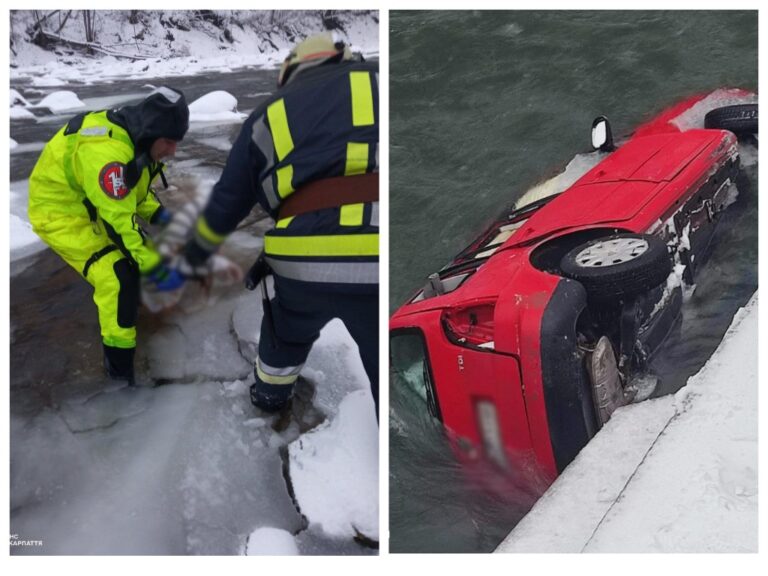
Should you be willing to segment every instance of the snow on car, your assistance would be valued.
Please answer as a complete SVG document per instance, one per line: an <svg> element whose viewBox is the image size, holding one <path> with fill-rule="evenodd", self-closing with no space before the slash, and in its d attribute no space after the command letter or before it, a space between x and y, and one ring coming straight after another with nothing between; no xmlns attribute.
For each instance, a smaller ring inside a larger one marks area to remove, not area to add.
<svg viewBox="0 0 768 576"><path fill-rule="evenodd" d="M451 431L458 451L469 459L481 454L504 469L532 465L549 483L560 473L620 406L649 397L656 382L647 365L680 314L684 291L690 288L707 256L720 213L735 200L740 171L738 139L757 139L757 95L738 89L721 89L709 94L692 97L662 112L616 148L607 118L597 117L592 128L594 162L580 161L586 172L557 189L539 186L438 272L391 316L390 365L398 380L422 397L427 410Z"/></svg>

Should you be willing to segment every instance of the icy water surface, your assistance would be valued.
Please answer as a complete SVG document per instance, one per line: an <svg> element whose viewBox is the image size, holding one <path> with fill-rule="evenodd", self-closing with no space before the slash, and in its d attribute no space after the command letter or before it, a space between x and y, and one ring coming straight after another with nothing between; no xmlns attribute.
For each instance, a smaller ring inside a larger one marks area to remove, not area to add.
<svg viewBox="0 0 768 576"><path fill-rule="evenodd" d="M445 264L531 186L561 171L576 154L588 151L590 122L600 113L609 116L616 136L620 137L667 106L687 96L728 85L757 90L757 12L462 12L393 12L390 18L390 221L390 310L396 309L429 275ZM393 552L490 552L523 515L533 499L526 491L510 487L501 503L462 474L441 431L421 413L423 405L400 390L393 390L390 418L390 545ZM699 368L718 344L736 309L747 301L757 285L757 207L756 168L749 169L754 184L725 215L708 268L701 277L680 325L653 366L663 377L662 391L674 390Z"/></svg>

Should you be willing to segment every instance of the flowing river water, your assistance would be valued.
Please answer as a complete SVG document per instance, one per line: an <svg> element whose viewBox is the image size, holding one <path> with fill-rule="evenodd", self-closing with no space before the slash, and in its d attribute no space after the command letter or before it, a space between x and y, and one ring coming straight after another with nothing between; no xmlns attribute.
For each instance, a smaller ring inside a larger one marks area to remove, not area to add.
<svg viewBox="0 0 768 576"><path fill-rule="evenodd" d="M757 90L757 12L673 12L472 11L392 12L390 20L390 310L396 309L432 273L445 264L529 188L561 171L576 154L589 151L589 130L594 116L608 115L619 138L666 107L687 96L729 85ZM488 491L487 482L476 483L455 460L440 426L428 417L422 403L397 386L392 386L390 416L390 545L392 552L480 552L493 550L532 505L536 497L512 484ZM757 288L757 166L746 169L751 185L725 215L713 243L712 255L683 314L652 367L662 380L657 393L673 392L698 370L718 345L733 316Z"/></svg>

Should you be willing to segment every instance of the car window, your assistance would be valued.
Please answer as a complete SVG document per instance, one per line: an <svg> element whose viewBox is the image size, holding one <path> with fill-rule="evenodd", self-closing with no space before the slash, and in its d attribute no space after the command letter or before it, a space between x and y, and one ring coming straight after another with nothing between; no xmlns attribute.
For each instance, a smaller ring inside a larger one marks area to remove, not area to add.
<svg viewBox="0 0 768 576"><path fill-rule="evenodd" d="M390 359L393 378L393 385L403 386L414 393L425 403L429 413L437 419L441 419L438 401L434 385L425 342L423 335L419 329L395 330L390 339Z"/></svg>

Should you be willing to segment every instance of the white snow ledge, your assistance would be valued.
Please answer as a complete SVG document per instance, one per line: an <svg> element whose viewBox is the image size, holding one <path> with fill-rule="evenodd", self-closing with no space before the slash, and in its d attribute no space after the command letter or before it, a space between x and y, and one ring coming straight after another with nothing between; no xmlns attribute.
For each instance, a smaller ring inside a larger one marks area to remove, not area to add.
<svg viewBox="0 0 768 576"><path fill-rule="evenodd" d="M622 408L585 448L495 551L505 552L756 552L758 519L757 436L758 293L738 312L721 344L703 368L677 394Z"/></svg>

